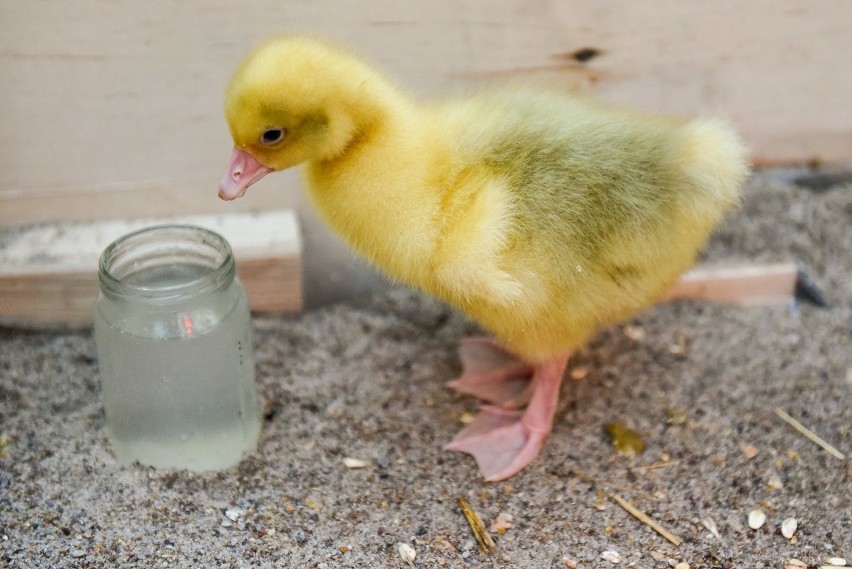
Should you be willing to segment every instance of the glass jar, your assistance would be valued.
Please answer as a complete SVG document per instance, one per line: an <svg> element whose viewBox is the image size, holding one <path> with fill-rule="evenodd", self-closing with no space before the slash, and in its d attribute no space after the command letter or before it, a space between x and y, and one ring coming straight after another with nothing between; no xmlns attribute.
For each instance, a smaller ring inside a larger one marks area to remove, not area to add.
<svg viewBox="0 0 852 569"><path fill-rule="evenodd" d="M232 251L226 240L214 232L194 226L170 225L147 228L121 237L106 248L99 261L100 294L94 310L94 326L108 434L117 458L124 463L136 461L153 467L182 468L197 471L230 467L255 447L260 428L249 310L246 293L236 277Z"/></svg>

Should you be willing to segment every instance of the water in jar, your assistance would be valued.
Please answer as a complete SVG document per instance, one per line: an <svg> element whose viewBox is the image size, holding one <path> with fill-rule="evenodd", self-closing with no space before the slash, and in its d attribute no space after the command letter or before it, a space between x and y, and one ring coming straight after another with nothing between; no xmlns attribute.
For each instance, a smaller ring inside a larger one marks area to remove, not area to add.
<svg viewBox="0 0 852 569"><path fill-rule="evenodd" d="M210 306L211 298L194 299L180 304L163 304L160 315L152 323L151 306L124 305L120 324L104 318L98 310L95 314L95 328L101 374L110 380L104 382L102 394L112 446L118 459L123 462L137 461L156 467L178 467L197 471L224 468L237 463L245 451L255 447L260 428L254 378L254 365L247 298L240 286L238 298L223 318L221 306ZM169 266L143 274L144 284L166 289L173 280L177 285L192 279L194 266ZM211 302L228 302L234 295L218 295Z"/></svg>

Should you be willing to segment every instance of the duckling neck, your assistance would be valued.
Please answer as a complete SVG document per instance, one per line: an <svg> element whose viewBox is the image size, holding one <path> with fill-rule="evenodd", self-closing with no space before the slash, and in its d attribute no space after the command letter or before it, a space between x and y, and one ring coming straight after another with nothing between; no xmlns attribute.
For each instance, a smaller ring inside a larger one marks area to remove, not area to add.
<svg viewBox="0 0 852 569"><path fill-rule="evenodd" d="M441 191L432 166L441 150L431 135L429 122L417 106L400 95L385 93L371 101L373 108L361 116L354 134L344 152L333 159L310 162L306 168L307 182L315 206L331 227L335 230L356 250L396 279L410 283L421 281L436 243Z"/></svg>

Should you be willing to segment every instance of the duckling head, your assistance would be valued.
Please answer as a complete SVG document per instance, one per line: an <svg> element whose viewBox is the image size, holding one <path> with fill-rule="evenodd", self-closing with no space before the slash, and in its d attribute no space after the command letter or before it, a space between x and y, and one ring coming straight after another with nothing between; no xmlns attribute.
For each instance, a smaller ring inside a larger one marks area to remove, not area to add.
<svg viewBox="0 0 852 569"><path fill-rule="evenodd" d="M371 69L343 50L314 39L302 37L281 37L267 41L247 56L235 72L226 90L225 113L234 144L234 149L226 172L221 181L219 195L221 199L230 200L243 196L248 187L270 172L285 169L307 161L334 159L342 153L355 135L363 118L364 95L363 87L374 75Z"/></svg>

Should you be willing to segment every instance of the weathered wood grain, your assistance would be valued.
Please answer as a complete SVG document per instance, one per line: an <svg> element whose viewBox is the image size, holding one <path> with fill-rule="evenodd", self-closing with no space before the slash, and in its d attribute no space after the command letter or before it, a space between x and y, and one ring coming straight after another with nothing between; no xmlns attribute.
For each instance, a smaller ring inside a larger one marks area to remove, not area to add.
<svg viewBox="0 0 852 569"><path fill-rule="evenodd" d="M684 274L678 282L667 291L664 300L689 299L698 299L722 302L731 302L746 305L765 305L789 303L793 300L797 275L797 268L794 262L769 265L715 266L699 266Z"/></svg>
<svg viewBox="0 0 852 569"><path fill-rule="evenodd" d="M302 308L301 240L295 215L290 211L276 211L262 214L207 215L130 221L105 221L90 223L64 223L36 226L15 232L0 249L0 323L35 326L54 325L81 326L91 323L93 307L98 294L98 260L103 249L118 237L135 230L162 223L189 223L216 231L228 240L234 252L238 277L246 289L252 310L258 312L296 312Z"/></svg>
<svg viewBox="0 0 852 569"><path fill-rule="evenodd" d="M738 126L759 162L852 161L852 3L847 0L781 0L680 2L676 0L586 2L579 0L437 0L427 3L261 0L237 5L219 0L165 0L155 6L97 0L45 0L0 3L0 121L0 223L197 213L302 206L292 178L263 180L243 201L227 206L216 201L216 186L231 146L222 111L221 97L229 74L248 49L267 35L285 31L314 31L353 46L415 93L425 95L464 90L495 80L539 81L593 93L607 100L680 115L705 113L727 115Z"/></svg>

